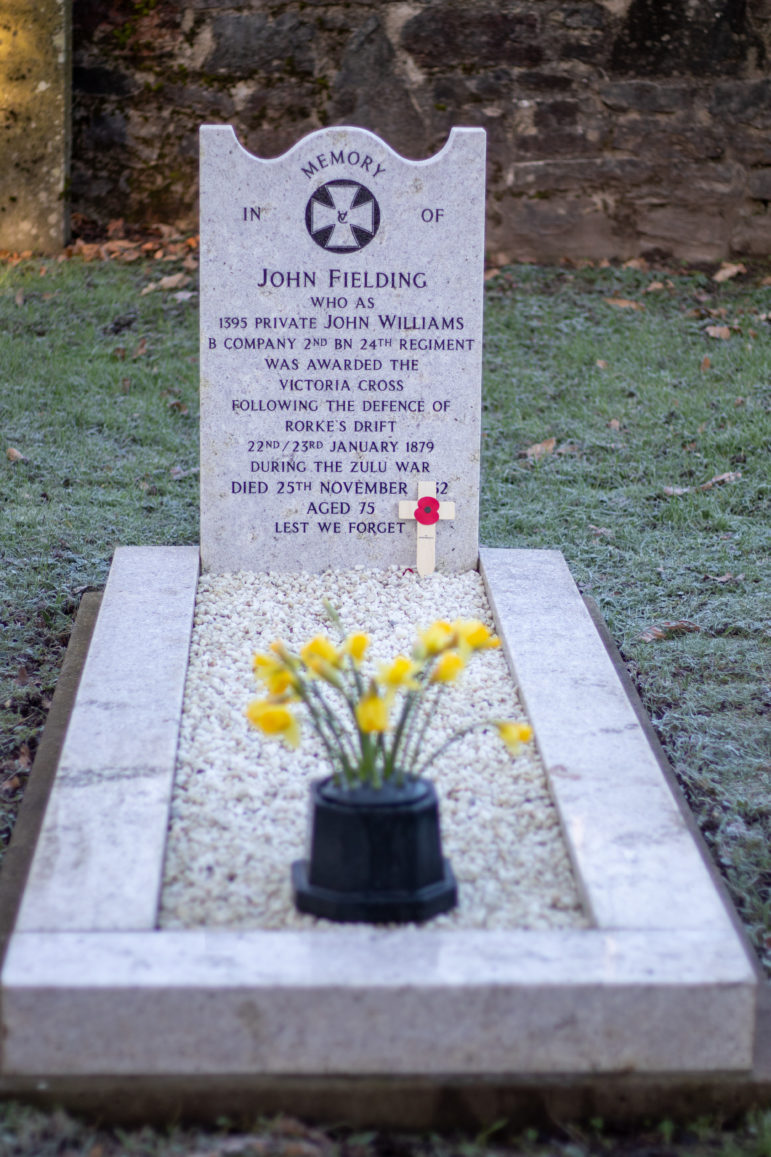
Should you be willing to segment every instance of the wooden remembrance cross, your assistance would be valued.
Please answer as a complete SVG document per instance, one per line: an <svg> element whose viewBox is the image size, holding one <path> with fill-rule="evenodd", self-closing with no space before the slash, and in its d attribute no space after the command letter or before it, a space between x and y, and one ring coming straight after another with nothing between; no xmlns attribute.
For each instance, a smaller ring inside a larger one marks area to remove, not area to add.
<svg viewBox="0 0 771 1157"><path fill-rule="evenodd" d="M418 485L418 499L416 504L408 500L400 501L399 506L399 519L413 519L418 523L417 532L417 570L421 577L435 572L435 561L436 522L440 520L452 520L455 516L455 504L451 502L439 502L436 497L436 482L420 481Z"/></svg>

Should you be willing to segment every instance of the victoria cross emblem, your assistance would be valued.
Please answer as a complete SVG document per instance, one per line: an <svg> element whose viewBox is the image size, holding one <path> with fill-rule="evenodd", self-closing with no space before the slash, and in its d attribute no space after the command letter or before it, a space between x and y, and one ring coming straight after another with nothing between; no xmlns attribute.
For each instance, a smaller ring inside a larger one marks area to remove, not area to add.
<svg viewBox="0 0 771 1157"><path fill-rule="evenodd" d="M352 252L363 248L373 239L379 228L380 212L377 200L366 187L352 180L337 179L320 186L311 196L306 207L306 227L313 240L323 249L336 253Z"/></svg>

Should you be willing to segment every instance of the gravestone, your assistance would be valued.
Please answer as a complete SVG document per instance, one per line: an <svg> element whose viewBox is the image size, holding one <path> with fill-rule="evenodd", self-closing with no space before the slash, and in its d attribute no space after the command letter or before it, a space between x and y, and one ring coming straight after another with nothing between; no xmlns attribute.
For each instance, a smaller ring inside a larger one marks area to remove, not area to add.
<svg viewBox="0 0 771 1157"><path fill-rule="evenodd" d="M434 483L436 497L455 509L427 532L439 569L463 572L477 564L485 174L485 131L454 128L443 151L427 161L407 161L370 132L356 128L327 128L306 138L275 160L258 159L242 149L231 127L201 129L201 555L204 570L323 570L330 567L415 565L416 528L399 503L417 504L419 484Z"/></svg>
<svg viewBox="0 0 771 1157"><path fill-rule="evenodd" d="M311 1115L367 1121L366 1104L401 1104L392 1091L421 1089L446 1111L448 1081L461 1083L464 1114L474 1096L486 1119L511 1113L504 1096L552 1100L580 1080L597 1106L658 1093L675 1074L701 1091L706 1075L740 1077L752 1064L758 978L560 552L478 547L477 536L483 133L456 129L437 158L407 162L363 129L325 129L271 162L245 154L229 128L206 128L202 137L202 557L206 568L298 571L414 563L423 527L430 529L438 567L459 572L479 565L502 643L537 740L589 923L587 928L368 932L158 929L157 916L199 565L195 547L121 547L116 553L2 975L3 1090L48 1088L53 1099L77 1087L98 1098L112 1080L171 1099L174 1087L196 1112L202 1095L217 1098L240 1081L263 1113L304 1105ZM422 401L425 409L372 409L365 402ZM386 430L357 429L356 422L393 422ZM331 428L294 429L286 423L313 421ZM423 1108L419 1127L437 1124Z"/></svg>

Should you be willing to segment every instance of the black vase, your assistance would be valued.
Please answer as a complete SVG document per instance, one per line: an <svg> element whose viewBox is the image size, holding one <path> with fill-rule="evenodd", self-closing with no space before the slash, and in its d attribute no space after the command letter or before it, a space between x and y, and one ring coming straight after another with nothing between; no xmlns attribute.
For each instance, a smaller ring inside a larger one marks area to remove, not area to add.
<svg viewBox="0 0 771 1157"><path fill-rule="evenodd" d="M291 869L295 903L299 911L337 921L379 923L423 921L453 908L457 902L457 887L449 861L442 857L438 802L432 782L408 776L400 787L391 782L378 789L368 787L340 788L331 777L312 783L311 847L309 860L294 861Z"/></svg>

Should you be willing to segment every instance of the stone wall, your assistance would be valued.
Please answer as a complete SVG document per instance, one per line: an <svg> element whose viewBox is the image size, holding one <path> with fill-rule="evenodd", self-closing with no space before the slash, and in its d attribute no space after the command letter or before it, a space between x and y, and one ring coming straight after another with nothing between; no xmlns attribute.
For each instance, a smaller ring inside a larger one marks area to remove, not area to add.
<svg viewBox="0 0 771 1157"><path fill-rule="evenodd" d="M70 29L69 0L2 0L0 7L0 249L22 250L46 250L59 248L65 243L69 229L67 190L69 163Z"/></svg>
<svg viewBox="0 0 771 1157"><path fill-rule="evenodd" d="M327 124L348 123L371 128L408 157L426 157L441 148L452 125L482 125L488 132L488 246L492 260L621 257L652 253L700 260L771 251L771 78L771 0L397 0L74 0L73 208L96 219L196 221L197 127L202 123L232 123L245 147L261 156L277 156L307 132Z"/></svg>

